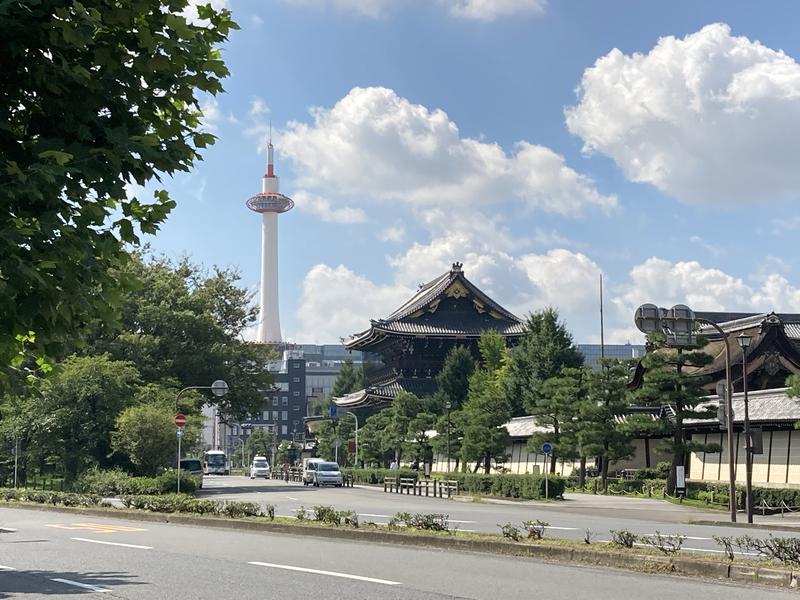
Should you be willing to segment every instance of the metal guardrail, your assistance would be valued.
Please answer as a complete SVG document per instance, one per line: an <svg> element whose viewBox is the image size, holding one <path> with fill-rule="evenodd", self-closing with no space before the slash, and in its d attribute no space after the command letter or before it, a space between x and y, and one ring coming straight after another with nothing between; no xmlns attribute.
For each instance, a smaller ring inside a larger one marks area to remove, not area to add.
<svg viewBox="0 0 800 600"><path fill-rule="evenodd" d="M418 496L448 498L458 494L458 482L454 480L444 480L430 479L418 480L413 478L391 477L384 477L384 493L395 493Z"/></svg>

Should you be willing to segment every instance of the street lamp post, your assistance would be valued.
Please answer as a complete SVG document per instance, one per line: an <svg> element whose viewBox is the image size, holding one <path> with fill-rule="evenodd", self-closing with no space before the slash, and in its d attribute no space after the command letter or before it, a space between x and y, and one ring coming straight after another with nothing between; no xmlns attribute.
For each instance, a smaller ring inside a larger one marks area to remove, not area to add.
<svg viewBox="0 0 800 600"><path fill-rule="evenodd" d="M359 424L357 416L353 411L348 413L353 416L355 421L355 468L357 469L359 465L359 442L358 438Z"/></svg>
<svg viewBox="0 0 800 600"><path fill-rule="evenodd" d="M746 475L746 511L748 523L753 523L752 470L753 457L750 425L749 418L749 409L747 379L747 351L752 341L752 337L743 333L737 337L737 341L742 350L742 373L744 404L744 420Z"/></svg>
<svg viewBox="0 0 800 600"><path fill-rule="evenodd" d="M222 397L228 392L229 388L226 382L222 380L216 380L209 386L189 386L184 388L176 395L175 406L175 412L178 413L178 403L180 396L189 390L210 389L215 396ZM180 493L180 462L181 456L180 445L181 437L178 433L177 440L177 459L176 463L177 473L177 493Z"/></svg>
<svg viewBox="0 0 800 600"><path fill-rule="evenodd" d="M451 438L450 425L450 411L452 406L450 401L446 401L445 406L447 413L447 473L451 472L450 471L450 442Z"/></svg>

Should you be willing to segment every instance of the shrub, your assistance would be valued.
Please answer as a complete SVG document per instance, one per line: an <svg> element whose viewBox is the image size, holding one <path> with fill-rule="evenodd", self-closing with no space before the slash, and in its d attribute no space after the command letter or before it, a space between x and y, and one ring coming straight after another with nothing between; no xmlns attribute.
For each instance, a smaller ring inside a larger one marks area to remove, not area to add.
<svg viewBox="0 0 800 600"><path fill-rule="evenodd" d="M714 535L712 538L722 549L729 561L733 561L735 557L733 547L735 544L735 539L731 536L718 536Z"/></svg>
<svg viewBox="0 0 800 600"><path fill-rule="evenodd" d="M338 511L338 518L343 521L345 525L349 525L354 528L359 528L359 519L358 515L355 511L349 510L347 511Z"/></svg>
<svg viewBox="0 0 800 600"><path fill-rule="evenodd" d="M628 530L622 529L624 530L611 530L610 532L612 536L611 543L620 546L627 548L633 548L638 539L638 536Z"/></svg>
<svg viewBox="0 0 800 600"><path fill-rule="evenodd" d="M337 526L341 524L341 515L336 509L331 506L318 505L313 508L314 518L317 521L332 524Z"/></svg>
<svg viewBox="0 0 800 600"><path fill-rule="evenodd" d="M386 477L397 477L418 479L419 475L417 471L410 469L396 469L394 470L379 468L355 469L349 468L347 469L341 469L342 475L350 475L355 483L365 484L382 485Z"/></svg>
<svg viewBox="0 0 800 600"><path fill-rule="evenodd" d="M584 537L583 539L585 544L590 545L593 540L595 539L596 535L596 533L590 529L586 529L584 533Z"/></svg>
<svg viewBox="0 0 800 600"><path fill-rule="evenodd" d="M251 502L233 501L227 501L221 506L220 514L233 518L260 516L261 512L261 508L259 504Z"/></svg>
<svg viewBox="0 0 800 600"><path fill-rule="evenodd" d="M671 555L677 553L680 549L686 537L681 535L663 535L657 530L654 535L642 536L639 539L641 543L651 546L656 549L667 555Z"/></svg>
<svg viewBox="0 0 800 600"><path fill-rule="evenodd" d="M794 537L775 537L770 533L768 538L754 538L748 535L737 537L735 541L736 545L745 551L754 551L771 560L775 560L787 564L796 565L800 565L800 538Z"/></svg>
<svg viewBox="0 0 800 600"><path fill-rule="evenodd" d="M440 513L418 513L398 512L389 522L389 528L402 527L424 530L439 531L449 531L449 515Z"/></svg>
<svg viewBox="0 0 800 600"><path fill-rule="evenodd" d="M264 515L268 517L270 521L274 521L275 515L275 506L271 504L267 504L264 511Z"/></svg>
<svg viewBox="0 0 800 600"><path fill-rule="evenodd" d="M130 495L154 495L172 493L177 491L176 469L169 470L156 477L134 477L118 469L108 470L93 469L84 473L75 484L75 490L82 493L87 493L105 496ZM199 484L198 479L186 471L181 471L181 492L191 494L195 492Z"/></svg>
<svg viewBox="0 0 800 600"><path fill-rule="evenodd" d="M530 499L543 499L545 495L545 477L537 474L490 474L464 473L451 473L440 477L458 481L459 491L484 495L513 498ZM562 497L565 488L566 480L559 476L547 475L548 498L555 498Z"/></svg>
<svg viewBox="0 0 800 600"><path fill-rule="evenodd" d="M521 537L520 534L520 530L509 522L504 525L498 525L501 529L502 534L504 538L509 538L515 541L519 541Z"/></svg>
<svg viewBox="0 0 800 600"><path fill-rule="evenodd" d="M537 519L534 521L522 521L523 528L528 532L528 539L541 540L544 536L545 530L549 523Z"/></svg>
<svg viewBox="0 0 800 600"><path fill-rule="evenodd" d="M301 506L296 513L296 518L298 521L302 521L307 519L308 515L307 509L303 506Z"/></svg>
<svg viewBox="0 0 800 600"><path fill-rule="evenodd" d="M169 493L175 493L177 490L177 484L176 469L169 469L155 478L160 491L164 494ZM186 471L180 470L180 485L182 493L190 494L194 494L198 486L198 482L197 478Z"/></svg>

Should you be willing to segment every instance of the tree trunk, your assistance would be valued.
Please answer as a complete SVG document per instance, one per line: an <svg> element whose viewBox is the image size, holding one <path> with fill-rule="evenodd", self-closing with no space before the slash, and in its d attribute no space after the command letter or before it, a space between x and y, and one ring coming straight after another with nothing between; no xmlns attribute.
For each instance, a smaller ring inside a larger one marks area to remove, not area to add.
<svg viewBox="0 0 800 600"><path fill-rule="evenodd" d="M556 461L557 457L553 454L551 454L550 461L550 474L555 474L556 470Z"/></svg>
<svg viewBox="0 0 800 600"><path fill-rule="evenodd" d="M602 464L601 479L603 490L606 493L608 486L608 470L609 466L608 451L608 443L607 440L604 444L604 454L601 458Z"/></svg>
<svg viewBox="0 0 800 600"><path fill-rule="evenodd" d="M587 460L585 456L580 457L579 476L579 486L581 489L585 486L586 480L586 466Z"/></svg>
<svg viewBox="0 0 800 600"><path fill-rule="evenodd" d="M484 458L484 466L485 472L486 474L490 474L491 468L491 457L488 453Z"/></svg>

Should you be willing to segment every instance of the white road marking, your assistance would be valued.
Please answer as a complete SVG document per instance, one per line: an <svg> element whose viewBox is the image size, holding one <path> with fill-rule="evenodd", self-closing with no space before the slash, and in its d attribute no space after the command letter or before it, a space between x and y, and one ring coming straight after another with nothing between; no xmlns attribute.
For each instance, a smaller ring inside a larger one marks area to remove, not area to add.
<svg viewBox="0 0 800 600"><path fill-rule="evenodd" d="M350 574L299 567L287 565L282 565L278 564L252 561L247 564L266 567L314 574L325 575L329 576L356 580L387 585L401 585L400 582L386 580Z"/></svg>
<svg viewBox="0 0 800 600"><path fill-rule="evenodd" d="M13 567L2 565L0 565L0 571L15 571L17 570Z"/></svg>
<svg viewBox="0 0 800 600"><path fill-rule="evenodd" d="M389 515L377 514L363 513L359 513L359 516L363 517L380 518L391 518L393 517Z"/></svg>
<svg viewBox="0 0 800 600"><path fill-rule="evenodd" d="M299 501L299 499L294 497L287 496L288 499L295 501Z"/></svg>
<svg viewBox="0 0 800 600"><path fill-rule="evenodd" d="M448 519L447 521L450 523L472 524L476 523L474 522L476 521L466 520L460 520Z"/></svg>
<svg viewBox="0 0 800 600"><path fill-rule="evenodd" d="M545 526L545 529L559 530L570 531L575 531L579 529L574 527L569 527L551 526L547 525L549 526Z"/></svg>
<svg viewBox="0 0 800 600"><path fill-rule="evenodd" d="M713 538L704 537L682 536L685 539L690 540L709 541ZM673 536L673 537L678 535L680 534L668 534L662 533L661 535L665 537ZM654 536L657 534L640 534L643 535Z"/></svg>
<svg viewBox="0 0 800 600"><path fill-rule="evenodd" d="M66 584L101 593L105 592L109 592L112 590L105 588L101 587L61 578L52 578L51 581L53 581Z"/></svg>
<svg viewBox="0 0 800 600"><path fill-rule="evenodd" d="M141 549L152 549L153 547L148 546L131 544L96 540L87 538L73 537L72 540L106 545L118 546L130 548Z"/></svg>
<svg viewBox="0 0 800 600"><path fill-rule="evenodd" d="M0 533L12 533L17 532L17 529L11 528L0 527Z"/></svg>

